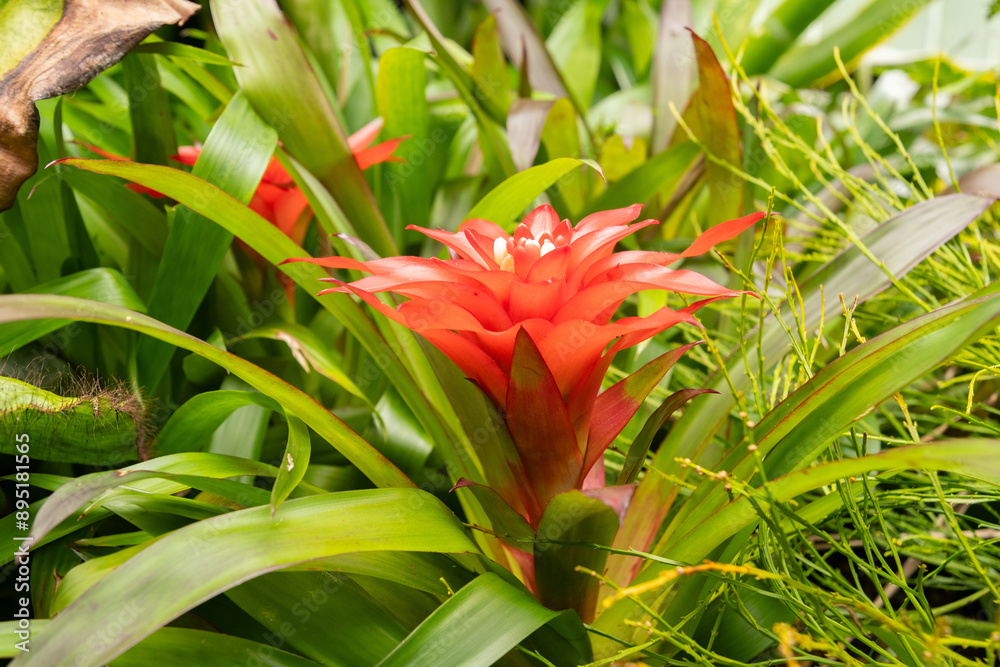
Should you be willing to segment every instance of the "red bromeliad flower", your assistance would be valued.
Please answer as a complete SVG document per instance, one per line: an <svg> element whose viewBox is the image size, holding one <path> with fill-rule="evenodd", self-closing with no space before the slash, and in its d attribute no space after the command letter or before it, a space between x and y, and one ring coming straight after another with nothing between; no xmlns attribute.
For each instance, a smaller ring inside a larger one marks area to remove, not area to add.
<svg viewBox="0 0 1000 667"><path fill-rule="evenodd" d="M673 363L690 345L666 354L599 395L601 383L616 353L681 322L697 323L692 314L709 301L738 294L692 271L666 268L675 261L704 254L716 244L730 239L764 217L762 213L723 223L703 233L682 254L642 251L612 252L618 241L656 220L633 223L640 211L640 205L592 214L573 227L546 204L529 213L511 236L495 223L480 219L465 220L456 232L408 227L442 242L456 258L394 257L363 262L341 257L298 259L331 268L356 270L372 274L349 284L329 277L337 286L322 292L351 292L386 316L420 334L453 360L502 410L516 450L516 460L508 460L512 475L486 476L518 480L515 486L499 484L493 488L536 529L547 502L562 492L604 486L603 453ZM707 297L682 310L663 308L645 317L612 318L629 295L651 288ZM374 294L389 291L409 299L394 309Z"/></svg>
<svg viewBox="0 0 1000 667"><path fill-rule="evenodd" d="M264 174L249 204L250 208L269 221L298 244L302 243L308 223L312 214L305 195L294 183L293 179L276 158L272 157ZM383 118L376 118L348 138L348 145L360 169L364 170L375 164L391 161L398 162L402 159L391 155L406 137L396 138L371 146L383 127ZM194 165L200 155L202 148L195 146L180 146L173 160L188 165ZM130 183L125 186L137 192L157 198L164 197L161 193L141 185ZM85 146L90 150L110 159L125 159L92 146Z"/></svg>

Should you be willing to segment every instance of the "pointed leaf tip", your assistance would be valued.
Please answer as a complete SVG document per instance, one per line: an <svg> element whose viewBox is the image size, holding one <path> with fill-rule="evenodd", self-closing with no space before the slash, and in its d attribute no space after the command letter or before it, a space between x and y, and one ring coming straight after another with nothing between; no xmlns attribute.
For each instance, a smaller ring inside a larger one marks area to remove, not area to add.
<svg viewBox="0 0 1000 667"><path fill-rule="evenodd" d="M460 488L464 488L474 486L476 483L466 478L463 477L459 479L449 491L449 493L453 493Z"/></svg>
<svg viewBox="0 0 1000 667"><path fill-rule="evenodd" d="M655 359L600 394L595 402L587 447L587 455L584 464L584 472L588 471L635 414L647 396L682 355L696 345L705 341L697 341L677 348L666 353Z"/></svg>

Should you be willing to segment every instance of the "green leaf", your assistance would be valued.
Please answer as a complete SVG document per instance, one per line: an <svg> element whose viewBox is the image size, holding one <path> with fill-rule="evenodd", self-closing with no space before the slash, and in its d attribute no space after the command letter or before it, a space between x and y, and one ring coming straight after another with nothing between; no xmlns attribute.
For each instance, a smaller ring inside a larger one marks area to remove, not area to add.
<svg viewBox="0 0 1000 667"><path fill-rule="evenodd" d="M546 92L558 97L569 97L568 93L561 76L535 25L519 3L512 0L484 0L484 4L496 18L504 47L511 61L519 69L527 73L527 77L532 89Z"/></svg>
<svg viewBox="0 0 1000 667"><path fill-rule="evenodd" d="M308 253L256 213L214 186L183 171L152 165L145 165L114 160L84 160L72 158L62 162L100 173L119 176L153 189L175 199L217 223L246 242L271 263L279 264L290 257L307 257ZM379 359L385 373L430 435L442 443L451 437L439 421L439 410L426 396L434 391L432 373L419 367L421 354L407 359L423 382L418 388L409 369L402 364L398 351L405 353L417 349L409 332L397 332L381 320L392 340L391 346L361 308L349 296L341 294L328 294L315 297L317 301L331 312L374 358ZM303 262L284 264L280 269L309 293L315 293L321 279L329 275L322 268Z"/></svg>
<svg viewBox="0 0 1000 667"><path fill-rule="evenodd" d="M304 326L294 323L283 323L279 326L259 328L240 337L239 340L261 338L276 340L285 343L291 351L292 355L302 368L307 372L313 369L352 394L367 402L368 398L357 386L351 378L341 367L341 361L336 354L315 332Z"/></svg>
<svg viewBox="0 0 1000 667"><path fill-rule="evenodd" d="M111 667L147 667L152 664L171 665L195 664L217 665L240 664L250 659L266 658L268 667L314 667L321 664L275 647L268 643L253 641L216 632L185 628L166 627L160 629L114 660Z"/></svg>
<svg viewBox="0 0 1000 667"><path fill-rule="evenodd" d="M215 120L231 99L232 95L219 95L218 85L213 85L209 74L204 71L204 67L191 60L164 58L156 58L164 89L184 103L175 107L175 113L185 122L195 127L200 127L203 123ZM204 132L195 130L200 137L208 133L207 127ZM199 67L204 74L198 75Z"/></svg>
<svg viewBox="0 0 1000 667"><path fill-rule="evenodd" d="M160 455L199 451L206 449L211 440L212 435L223 421L237 409L250 405L255 405L274 411L280 411L281 407L271 398L258 392L230 390L219 390L198 393L178 408L170 417L158 433L154 449Z"/></svg>
<svg viewBox="0 0 1000 667"><path fill-rule="evenodd" d="M75 514L86 504L100 497L107 491L128 485L130 491L141 491L148 494L162 493L169 494L188 488L188 484L169 479L173 477L197 476L225 478L241 475L276 476L277 468L259 462L216 454L197 453L166 456L135 464L122 469L84 475L63 485L47 498L40 512L34 513L31 536L38 542L42 541L54 528Z"/></svg>
<svg viewBox="0 0 1000 667"><path fill-rule="evenodd" d="M142 332L198 354L224 367L260 391L272 397L289 411L302 419L322 437L333 445L378 485L412 486L413 482L329 411L303 392L247 361L141 314L114 306L69 297L5 295L0 297L0 323L38 319L64 318L103 323Z"/></svg>
<svg viewBox="0 0 1000 667"><path fill-rule="evenodd" d="M887 271L898 278L905 275L922 260L965 228L989 207L991 200L973 195L947 195L917 204L897 214L874 229L861 239L872 255L880 259ZM846 303L862 302L890 286L889 278L880 267L871 262L857 246L851 246L818 269L801 285L803 328L808 331L818 326L821 321L832 322L842 313L842 307L834 295L843 294ZM654 467L671 474L679 472L674 459L699 457L736 402L729 384L721 373L716 373L706 382L706 388L718 391L719 395L707 396L691 405L672 429L654 459ZM751 330L744 339L754 347L759 335L766 370L783 359L789 351L789 337L770 314L763 323L764 331ZM750 383L744 357L740 349L736 349L726 360L727 372L736 392L750 392ZM782 305L781 314L787 322L791 314L787 305ZM642 484L656 484L657 476L648 476ZM713 466L716 461L705 461L705 465Z"/></svg>
<svg viewBox="0 0 1000 667"><path fill-rule="evenodd" d="M700 88L697 102L701 118L702 138L709 152L716 158L723 160L736 168L741 168L743 162L740 144L740 128L732 98L730 83L709 44L698 36L692 33L698 65ZM707 222L709 226L740 217L743 212L743 180L727 168L709 159L706 164L706 180L709 192L709 197Z"/></svg>
<svg viewBox="0 0 1000 667"><path fill-rule="evenodd" d="M674 412L695 396L714 392L703 389L682 389L674 393L661 403L645 423L639 434L633 441L628 451L616 484L630 484L637 481L639 473L645 463L645 458L653 438Z"/></svg>
<svg viewBox="0 0 1000 667"><path fill-rule="evenodd" d="M31 555L30 562L31 566L30 581L30 597L36 618L44 618L51 617L55 612L53 608L57 591L70 571L80 564L80 555L69 549L50 548L36 551Z"/></svg>
<svg viewBox="0 0 1000 667"><path fill-rule="evenodd" d="M5 277L15 291L23 291L30 288L39 282L32 262L29 257L30 249L27 238L22 234L17 234L23 230L23 224L19 209L15 201L14 207L0 214L0 238L4 239L0 246L0 263L4 268Z"/></svg>
<svg viewBox="0 0 1000 667"><path fill-rule="evenodd" d="M387 50L379 60L376 92L379 114L384 118L383 137L394 138L410 135L408 139L401 144L394 154L404 162L385 164L385 190L395 203L396 213L393 223L394 234L399 246L405 224L413 224L425 227L429 225L430 207L435 175L430 173L427 162L435 146L430 137L430 118L426 95L427 77L425 62L426 54L414 49L400 47Z"/></svg>
<svg viewBox="0 0 1000 667"><path fill-rule="evenodd" d="M418 0L404 0L404 4L410 9L417 21L424 29L435 53L435 57L445 74L449 77L463 101L472 112L478 132L478 137L488 172L493 178L499 181L515 172L508 148L497 126L503 122L504 112L494 104L490 96L456 59L452 52L461 50L454 43L444 37L434 24Z"/></svg>
<svg viewBox="0 0 1000 667"><path fill-rule="evenodd" d="M448 594L448 589L445 582L450 586L464 585L476 575L457 564L454 558L442 554L407 552L368 552L359 554L349 554L313 561L298 568L322 569L382 579L438 596Z"/></svg>
<svg viewBox="0 0 1000 667"><path fill-rule="evenodd" d="M364 432L366 436L372 431L379 431L368 439L403 471L415 478L422 473L426 464L434 449L434 444L429 438L417 419L403 402L396 391L390 388L384 392L374 407L372 430Z"/></svg>
<svg viewBox="0 0 1000 667"><path fill-rule="evenodd" d="M343 115L356 126L362 125L374 116L374 72L372 47L368 33L382 27L366 23L356 2L332 3L321 0L289 0L281 2L281 9L289 17L326 82L336 93L338 102L343 108Z"/></svg>
<svg viewBox="0 0 1000 667"><path fill-rule="evenodd" d="M635 73L640 76L646 73L651 61L656 34L656 18L651 8L645 1L635 0L624 0L618 19L628 42L632 58L632 63Z"/></svg>
<svg viewBox="0 0 1000 667"><path fill-rule="evenodd" d="M98 391L91 395L76 397L63 397L18 380L0 376L0 429L7 433L28 432L32 435L31 459L35 460L86 464L96 466L117 465L139 459L139 419L143 408L138 399L124 391ZM5 438L0 441L0 454L15 454L16 444L13 438Z"/></svg>
<svg viewBox="0 0 1000 667"><path fill-rule="evenodd" d="M478 218L489 220L505 228L512 228L512 224L536 198L565 175L582 165L590 166L601 174L600 166L592 160L568 158L559 158L515 174L496 187L475 205L465 219Z"/></svg>
<svg viewBox="0 0 1000 667"><path fill-rule="evenodd" d="M261 118L276 130L287 151L327 189L358 232L360 238L382 256L398 255L395 244L362 173L358 167L332 105L301 47L293 28L281 12L275 0L253 0L238 3L226 0L211 2L215 26L230 58L244 65L235 70L241 89Z"/></svg>
<svg viewBox="0 0 1000 667"><path fill-rule="evenodd" d="M767 584L755 581L746 581L739 591L741 609L727 605L721 598L717 598L707 610L695 638L699 643L710 641L715 653L740 661L749 661L775 643L772 628L778 623L794 624L797 619L795 612L785 603L766 588Z"/></svg>
<svg viewBox="0 0 1000 667"><path fill-rule="evenodd" d="M149 316L181 329L187 328L210 286L232 241L232 234L191 209L181 208L175 215L159 265L148 308ZM242 94L238 93L229 103L210 135L192 173L213 183L243 203L249 202L267 166L276 143L276 136L256 115ZM173 348L151 339L143 339L138 343L137 358L140 384L153 389L158 386L173 353Z"/></svg>
<svg viewBox="0 0 1000 667"><path fill-rule="evenodd" d="M186 44L175 42L161 41L157 38L149 38L145 42L132 49L131 53L158 54L213 65L226 67L231 66L239 67L239 64L213 52Z"/></svg>
<svg viewBox="0 0 1000 667"><path fill-rule="evenodd" d="M154 57L150 55L132 54L125 57L122 63L125 85L128 92L129 112L133 136L132 157L141 162L165 165L169 157L176 154L177 146L172 114L166 91L162 87L159 73Z"/></svg>
<svg viewBox="0 0 1000 667"><path fill-rule="evenodd" d="M271 415L269 408L253 404L248 404L235 410L225 418L212 435L207 451L254 460L260 459ZM223 380L221 386L221 390L245 390L251 388L243 380L228 374Z"/></svg>
<svg viewBox="0 0 1000 667"><path fill-rule="evenodd" d="M773 11L767 19L750 38L746 45L741 63L747 74L751 76L766 73L781 55L785 53L798 37L829 7L837 0L786 0Z"/></svg>
<svg viewBox="0 0 1000 667"><path fill-rule="evenodd" d="M570 73L564 80L571 97L580 109L588 109L595 89L601 65L602 38L601 31L601 19L608 5L608 0L578 0L563 15L546 41L545 48L551 55L553 62L561 72Z"/></svg>
<svg viewBox="0 0 1000 667"><path fill-rule="evenodd" d="M656 155L629 173L621 180L611 186L585 209L585 214L620 208L649 201L660 191L672 191L685 173L691 168L699 154L699 149L693 143L685 141Z"/></svg>
<svg viewBox="0 0 1000 667"><path fill-rule="evenodd" d="M117 269L97 268L83 271L29 289L25 293L34 294L54 294L96 300L143 312L145 307L128 282ZM0 325L0 356L4 356L30 342L68 325L72 325L71 320L43 320L41 321L8 323Z"/></svg>
<svg viewBox="0 0 1000 667"><path fill-rule="evenodd" d="M271 514L273 519L275 511L301 481L308 467L311 453L311 443L308 429L303 421L294 416L286 414L289 429L289 433L285 451L279 466L279 471L271 494Z"/></svg>
<svg viewBox="0 0 1000 667"><path fill-rule="evenodd" d="M903 5L895 0L872 0L867 5L859 9L854 19L846 21L841 27L814 44L796 46L786 52L769 71L770 75L793 87L803 87L836 72L837 68L833 52L838 47L844 64L854 63L866 52L890 36L905 24L920 9L930 0L914 0Z"/></svg>
<svg viewBox="0 0 1000 667"><path fill-rule="evenodd" d="M557 612L544 608L526 592L507 583L496 574L486 573L465 586L436 610L384 659L378 667L401 667L420 664L434 665L440 667L493 664L533 632L558 616Z"/></svg>
<svg viewBox="0 0 1000 667"><path fill-rule="evenodd" d="M167 220L161 208L154 205L143 196L124 187L120 181L104 178L84 171L70 169L62 171L61 178L66 181L75 193L82 196L99 211L104 214L110 226L117 231L125 238L133 238L146 250L151 254L158 257L162 255L167 235Z"/></svg>
<svg viewBox="0 0 1000 667"><path fill-rule="evenodd" d="M535 579L540 600L548 607L555 609L574 609L586 623L592 622L596 610L600 581L589 573L576 571L578 565L598 573L603 573L609 552L590 545L610 546L619 528L618 513L602 501L579 491L570 491L554 497L545 508L538 526L536 542L534 546Z"/></svg>
<svg viewBox="0 0 1000 667"><path fill-rule="evenodd" d="M510 97L509 93L510 83L507 67L500 45L496 17L490 13L476 28L472 52L474 58L472 76L478 86L496 105L505 114L510 106Z"/></svg>
<svg viewBox="0 0 1000 667"><path fill-rule="evenodd" d="M146 667L151 664L229 664L241 662L249 656L267 655L268 667L313 667L320 664L290 653L276 649L273 646L215 632L185 628L168 627L158 630L115 660L112 667ZM5 639L0 645L0 658L15 658L21 651L14 646L18 639L15 633L17 621L0 622L0 632ZM32 631L41 631L48 625L49 619L36 618L31 621Z"/></svg>
<svg viewBox="0 0 1000 667"><path fill-rule="evenodd" d="M64 0L9 0L0 7L0 32L4 37L0 46L0 77L6 74L35 49L46 35L62 17Z"/></svg>
<svg viewBox="0 0 1000 667"><path fill-rule="evenodd" d="M578 127L578 119L577 114L568 98L560 98L553 103L547 114L544 126L541 131L541 140L544 145L549 159L563 157L580 158L583 154ZM583 209L588 198L593 174L581 170L566 175L557 182L559 193L572 214L576 214Z"/></svg>
<svg viewBox="0 0 1000 667"><path fill-rule="evenodd" d="M250 578L291 565L343 553L374 551L419 551L464 552L475 548L452 513L429 493L412 489L380 489L315 496L285 502L272 522L267 506L247 509L200 521L168 534L111 573L64 610L37 635L37 649L18 656L13 664L20 666L64 664L80 659L91 664L104 664L186 610ZM108 632L107 619L126 599L143 611L117 632ZM100 632L106 640L95 646L86 640Z"/></svg>
<svg viewBox="0 0 1000 667"><path fill-rule="evenodd" d="M451 491L456 492L460 489L466 489L474 495L491 522L493 531L497 533L504 542L523 551L527 551L529 542L534 538L534 531L523 516L512 508L502 496L491 488L462 478Z"/></svg>
<svg viewBox="0 0 1000 667"><path fill-rule="evenodd" d="M277 476L277 468L259 462L210 454L197 453L176 455L129 466L124 471L147 471L134 473L127 488L121 486L122 471L107 472L108 479L97 482L97 493L110 485L110 490L72 521L63 520L79 511L79 506L71 502L51 506L50 511L54 514L41 524L37 523L43 504L52 503L50 499L33 502L29 507L33 531L38 536L31 548L36 548L110 516L112 509L121 514L132 512L140 519L148 512L166 512L191 517L191 503L195 504L203 515L206 508L217 514L223 510L219 506L200 503L181 498L164 498L157 494L173 494L191 488L211 488L215 494L232 499L241 504L267 504L267 494L263 490L233 482L210 479L211 476L226 477L245 475ZM19 542L13 540L13 536L23 536L23 530L17 529L13 512L0 520L0 564L12 561ZM31 485L55 492L65 487L68 495L78 490L84 497L91 497L91 486L76 488L74 479L39 473L32 473ZM317 493L320 489L303 484L310 492ZM148 470L158 470L158 474L150 475Z"/></svg>
<svg viewBox="0 0 1000 667"><path fill-rule="evenodd" d="M352 667L359 665L372 665L384 657L405 638L407 631L387 610L380 606L358 586L346 577L322 572L273 572L230 589L226 595L269 631L267 637L280 647L284 644L305 656L327 666ZM358 556L381 555L369 551Z"/></svg>
<svg viewBox="0 0 1000 667"><path fill-rule="evenodd" d="M63 194L59 179L53 175L42 172L26 182L27 187L21 189L17 199L24 238L27 242L25 250L29 253L35 275L39 281L54 281L63 275L62 270L64 264L71 259L72 253L67 232L62 201ZM7 225L12 227L18 224L17 218L9 217L10 213L4 213Z"/></svg>

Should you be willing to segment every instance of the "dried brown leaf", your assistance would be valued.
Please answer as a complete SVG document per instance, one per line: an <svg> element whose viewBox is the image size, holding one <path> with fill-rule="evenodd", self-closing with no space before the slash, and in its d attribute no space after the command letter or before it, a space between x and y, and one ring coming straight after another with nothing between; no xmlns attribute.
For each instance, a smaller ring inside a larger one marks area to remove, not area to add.
<svg viewBox="0 0 1000 667"><path fill-rule="evenodd" d="M158 28L167 24L182 23L200 8L198 4L184 0L66 0L62 17L37 46L0 80L0 212L13 206L19 187L36 171L38 165L37 148L39 117L34 102L71 92L83 86L105 69L116 63L130 50Z"/></svg>

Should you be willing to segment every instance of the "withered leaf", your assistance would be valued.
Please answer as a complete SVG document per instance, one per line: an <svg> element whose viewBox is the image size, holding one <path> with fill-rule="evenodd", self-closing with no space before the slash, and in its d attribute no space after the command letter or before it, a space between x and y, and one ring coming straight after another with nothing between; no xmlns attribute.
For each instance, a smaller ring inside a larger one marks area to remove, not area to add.
<svg viewBox="0 0 1000 667"><path fill-rule="evenodd" d="M71 92L83 86L105 69L119 61L126 53L161 26L183 22L199 9L199 4L185 0L66 0L61 18L36 46L0 79L0 212L13 206L19 187L36 171L38 164L37 148L39 117L34 102ZM17 25L4 25L5 30L15 30ZM8 38L0 34L0 43Z"/></svg>

